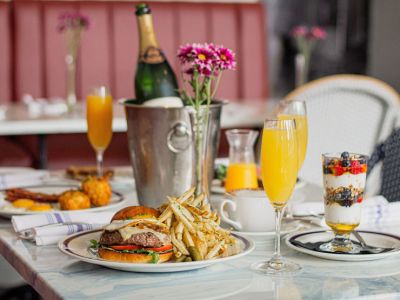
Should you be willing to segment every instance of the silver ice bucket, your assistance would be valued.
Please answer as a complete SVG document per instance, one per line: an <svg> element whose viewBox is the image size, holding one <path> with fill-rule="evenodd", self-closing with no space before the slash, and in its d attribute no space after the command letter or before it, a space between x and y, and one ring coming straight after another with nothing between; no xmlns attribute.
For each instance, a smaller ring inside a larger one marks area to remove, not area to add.
<svg viewBox="0 0 400 300"><path fill-rule="evenodd" d="M149 107L135 104L135 100L127 100L122 103L125 108L128 129L127 133L131 159L139 203L145 206L157 207L166 201L166 196L178 196L193 186L194 174L192 135L191 124L187 107L173 107L169 108L159 107ZM218 150L221 112L224 101L214 101L210 107L209 138L207 152L208 177L210 186L213 174L214 162Z"/></svg>

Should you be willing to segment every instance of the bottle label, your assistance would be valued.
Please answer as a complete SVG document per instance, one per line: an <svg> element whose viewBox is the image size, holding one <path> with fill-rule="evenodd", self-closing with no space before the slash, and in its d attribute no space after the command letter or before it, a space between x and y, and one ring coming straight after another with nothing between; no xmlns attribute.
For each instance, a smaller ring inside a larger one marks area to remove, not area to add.
<svg viewBox="0 0 400 300"><path fill-rule="evenodd" d="M165 59L163 52L159 48L152 46L151 46L147 48L144 54L140 58L141 61L148 64L155 64L162 63L166 60Z"/></svg>

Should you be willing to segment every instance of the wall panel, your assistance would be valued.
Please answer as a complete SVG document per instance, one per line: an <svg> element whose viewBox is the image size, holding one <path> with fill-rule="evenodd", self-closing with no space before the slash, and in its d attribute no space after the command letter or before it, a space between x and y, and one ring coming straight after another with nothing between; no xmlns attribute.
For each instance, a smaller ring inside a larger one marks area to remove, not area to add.
<svg viewBox="0 0 400 300"><path fill-rule="evenodd" d="M239 59L240 45L240 41L238 21L238 12L235 5L226 5L216 4L211 6L210 11L211 37L211 41L218 45L223 45L233 50L236 54L236 59ZM237 63L237 71L228 71L224 72L218 91L216 98L226 98L232 100L238 100L240 93L239 78L239 74L243 61L239 60Z"/></svg>
<svg viewBox="0 0 400 300"><path fill-rule="evenodd" d="M12 87L11 82L12 72L11 65L12 61L11 44L11 34L10 11L10 3L0 2L0 104L8 103L12 101Z"/></svg>
<svg viewBox="0 0 400 300"><path fill-rule="evenodd" d="M14 18L15 58L15 82L14 82L16 94L15 97L18 102L24 94L30 94L35 97L45 97L44 90L45 85L44 78L44 53L42 27L43 29L42 16L42 3L38 2L33 2L18 1L14 3Z"/></svg>
<svg viewBox="0 0 400 300"><path fill-rule="evenodd" d="M98 3L86 2L79 3L79 10L83 13L87 14L93 21L93 26L83 34L80 52L78 74L79 81L78 90L78 98L84 99L93 87L104 85L112 88L111 84L112 80L111 58L112 38L111 11L111 3L103 2Z"/></svg>
<svg viewBox="0 0 400 300"><path fill-rule="evenodd" d="M64 33L58 32L57 30L59 15L64 12L69 11L74 11L78 10L78 6L76 3L66 2L44 2L43 7L44 36L45 66L44 64L45 72L45 91L46 97L66 97L66 89L67 73L65 60L67 52L66 41Z"/></svg>
<svg viewBox="0 0 400 300"><path fill-rule="evenodd" d="M266 58L267 55L265 42L267 39L265 27L264 13L261 5L245 5L240 6L240 27L239 32L241 39L239 60L242 61L240 69L240 79L241 91L240 98L250 101L267 97L268 88Z"/></svg>

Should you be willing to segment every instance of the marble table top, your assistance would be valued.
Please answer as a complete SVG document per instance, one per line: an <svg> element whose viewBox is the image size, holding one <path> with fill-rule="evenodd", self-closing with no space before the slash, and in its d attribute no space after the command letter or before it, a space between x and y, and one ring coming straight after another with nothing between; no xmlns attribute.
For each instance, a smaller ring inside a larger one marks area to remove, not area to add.
<svg viewBox="0 0 400 300"><path fill-rule="evenodd" d="M250 270L250 265L254 262L267 259L273 252L273 240L258 243L255 250L248 256L235 260L215 265L199 270L176 273L157 274L153 273L132 273L112 270L78 261L61 253L56 246L48 246L38 247L28 241L19 239L15 234L8 220L0 220L0 252L22 276L30 284L46 299L214 299L371 299L400 299L400 255L382 260L367 262L343 262L318 259L292 250L283 245L283 253L285 257L300 264L303 268L301 273L292 277L273 277L260 275ZM395 228L385 230L399 235L400 230Z"/></svg>

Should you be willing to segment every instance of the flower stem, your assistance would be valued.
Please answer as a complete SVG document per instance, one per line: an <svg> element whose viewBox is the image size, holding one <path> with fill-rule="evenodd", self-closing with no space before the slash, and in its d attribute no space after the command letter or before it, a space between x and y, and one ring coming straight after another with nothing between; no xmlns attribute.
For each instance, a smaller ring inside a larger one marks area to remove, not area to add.
<svg viewBox="0 0 400 300"><path fill-rule="evenodd" d="M222 77L222 73L221 71L218 75L217 79L215 83L214 89L211 96L211 99L213 99L218 89L221 77Z"/></svg>

